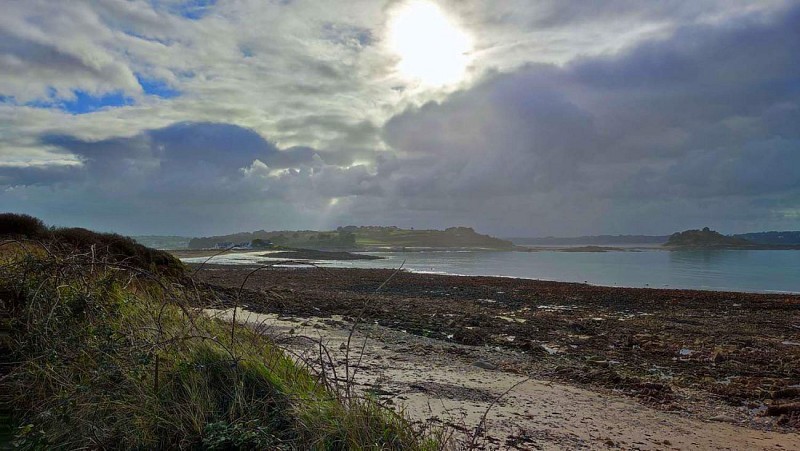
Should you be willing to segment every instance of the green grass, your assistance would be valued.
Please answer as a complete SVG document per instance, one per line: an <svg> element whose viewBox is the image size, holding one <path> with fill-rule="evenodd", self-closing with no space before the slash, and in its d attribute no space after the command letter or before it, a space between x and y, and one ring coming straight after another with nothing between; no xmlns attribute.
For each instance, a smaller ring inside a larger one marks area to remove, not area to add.
<svg viewBox="0 0 800 451"><path fill-rule="evenodd" d="M333 450L358 449L442 449L442 434L416 428L407 419L367 398L347 397L286 355L270 339L251 330L213 319L190 307L208 302L190 288L177 285L177 280L130 268L86 254L30 253L17 250L0 257L0 299L11 314L12 352L16 366L0 383L0 391L11 394L15 444L24 449L126 448L131 449L181 448L202 449L310 449Z"/></svg>

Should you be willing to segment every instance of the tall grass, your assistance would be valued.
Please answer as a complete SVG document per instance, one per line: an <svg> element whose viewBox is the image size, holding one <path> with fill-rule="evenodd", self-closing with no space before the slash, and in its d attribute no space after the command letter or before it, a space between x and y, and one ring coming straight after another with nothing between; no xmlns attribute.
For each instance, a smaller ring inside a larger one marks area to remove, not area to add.
<svg viewBox="0 0 800 451"><path fill-rule="evenodd" d="M149 268L128 265L116 255L90 250L68 250L51 242L0 242L0 300L10 316L13 368L0 382L0 391L11 394L17 446L26 449L128 448L133 449L185 448L200 449L402 449L419 450L443 448L442 436L429 430L424 431L393 411L384 409L372 399L342 394L332 381L292 359L268 338L249 328L227 324L207 316L193 306L209 304L186 277L168 277Z"/></svg>

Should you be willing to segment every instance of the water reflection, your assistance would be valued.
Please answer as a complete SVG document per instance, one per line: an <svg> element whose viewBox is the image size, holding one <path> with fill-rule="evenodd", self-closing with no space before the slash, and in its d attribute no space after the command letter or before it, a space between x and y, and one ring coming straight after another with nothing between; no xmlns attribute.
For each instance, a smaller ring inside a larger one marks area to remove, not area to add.
<svg viewBox="0 0 800 451"><path fill-rule="evenodd" d="M749 259L748 250L677 250L667 251L670 257L670 262L677 265L697 267L708 267L722 264L727 260L743 259Z"/></svg>

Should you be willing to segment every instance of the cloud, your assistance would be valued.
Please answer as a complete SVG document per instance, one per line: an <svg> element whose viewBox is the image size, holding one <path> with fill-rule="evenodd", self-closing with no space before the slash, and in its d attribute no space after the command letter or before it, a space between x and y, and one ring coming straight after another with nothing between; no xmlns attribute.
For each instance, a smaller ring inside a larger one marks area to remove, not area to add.
<svg viewBox="0 0 800 451"><path fill-rule="evenodd" d="M131 232L200 234L259 228L312 228L364 222L435 228L461 224L500 234L666 233L679 228L710 225L733 231L761 228L797 228L800 181L797 176L800 112L799 8L791 2L732 3L724 1L642 3L629 1L587 2L558 1L530 2L441 1L443 9L474 36L477 50L467 80L439 91L427 91L398 75L384 41L390 2L135 1L45 2L34 1L9 4L0 20L0 196L3 206L40 214L50 221Z"/></svg>
<svg viewBox="0 0 800 451"><path fill-rule="evenodd" d="M83 162L83 169L92 180L130 178L135 182L145 182L149 184L174 183L177 178L183 183L195 183L215 188L215 181L239 177L242 169L251 165L254 161L280 168L310 163L316 155L312 148L295 148L283 151L254 131L232 124L197 122L184 122L157 129L147 130L134 136L88 141L66 135L46 135L41 138L44 145L56 147L70 153Z"/></svg>
<svg viewBox="0 0 800 451"><path fill-rule="evenodd" d="M800 122L800 61L791 56L800 44L800 7L773 17L745 17L719 25L694 25L677 30L670 38L648 41L619 54L578 59L565 66L530 65L512 73L499 75L445 100L410 109L388 121L383 133L388 145L412 158L428 158L424 169L410 167L396 172L398 193L422 211L437 197L443 209L479 209L499 219L486 222L489 227L500 227L502 222L542 225L541 218L555 216L565 223L580 224L566 228L579 234L603 220L591 213L598 205L643 228L664 230L689 226L697 219L681 212L701 204L712 205L704 222L723 222L746 213L751 221L773 216L773 205L800 200L800 180L793 169L800 161L800 131L788 124ZM451 200L460 194L471 201L462 206ZM554 200L572 202L567 207Z"/></svg>
<svg viewBox="0 0 800 451"><path fill-rule="evenodd" d="M133 93L140 93L140 87L132 70L116 52L109 50L103 43L112 37L110 31L103 26L96 11L82 3L56 4L33 1L20 5L7 4L0 25L0 64L3 68L3 76L0 80L0 93L13 96L22 102L55 96L69 99L75 89L99 94L120 90ZM91 40L82 39L87 35L94 36Z"/></svg>
<svg viewBox="0 0 800 451"><path fill-rule="evenodd" d="M280 149L255 131L232 124L197 122L183 122L129 136L90 141L68 135L43 135L41 144L61 151L66 163L58 165L0 165L0 187L6 187L1 196L12 206L30 204L47 211L46 215L70 223L83 224L87 219L111 228L126 230L130 223L151 225L157 230L174 230L175 225L197 221L195 229L210 232L221 223L236 224L264 221L289 227L297 221L318 221L319 209L326 207L332 197L365 194L376 190L375 178L365 166L342 167L326 163L312 147L297 147ZM152 219L161 217L162 225Z"/></svg>
<svg viewBox="0 0 800 451"><path fill-rule="evenodd" d="M62 164L55 164L51 165L0 165L0 187L21 186L52 186L75 181L81 177L82 170L78 165Z"/></svg>

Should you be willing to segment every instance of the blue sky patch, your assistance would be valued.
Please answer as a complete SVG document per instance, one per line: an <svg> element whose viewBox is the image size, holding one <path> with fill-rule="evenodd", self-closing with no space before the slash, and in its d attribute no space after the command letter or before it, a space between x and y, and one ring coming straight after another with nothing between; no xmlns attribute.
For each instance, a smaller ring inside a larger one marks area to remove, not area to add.
<svg viewBox="0 0 800 451"><path fill-rule="evenodd" d="M180 95L180 91L170 86L169 84L162 80L152 78L148 78L137 74L136 77L145 94L156 96L163 98L173 98Z"/></svg>
<svg viewBox="0 0 800 451"><path fill-rule="evenodd" d="M135 103L133 99L127 96L121 91L116 91L100 95L94 95L82 90L74 90L75 98L71 100L54 99L52 96L50 99L30 102L25 105L29 106L43 108L57 108L62 110L71 114L85 114L95 112L103 109L133 105Z"/></svg>
<svg viewBox="0 0 800 451"><path fill-rule="evenodd" d="M198 20L208 14L216 3L216 0L188 0L171 8L172 12L186 18L193 20Z"/></svg>

